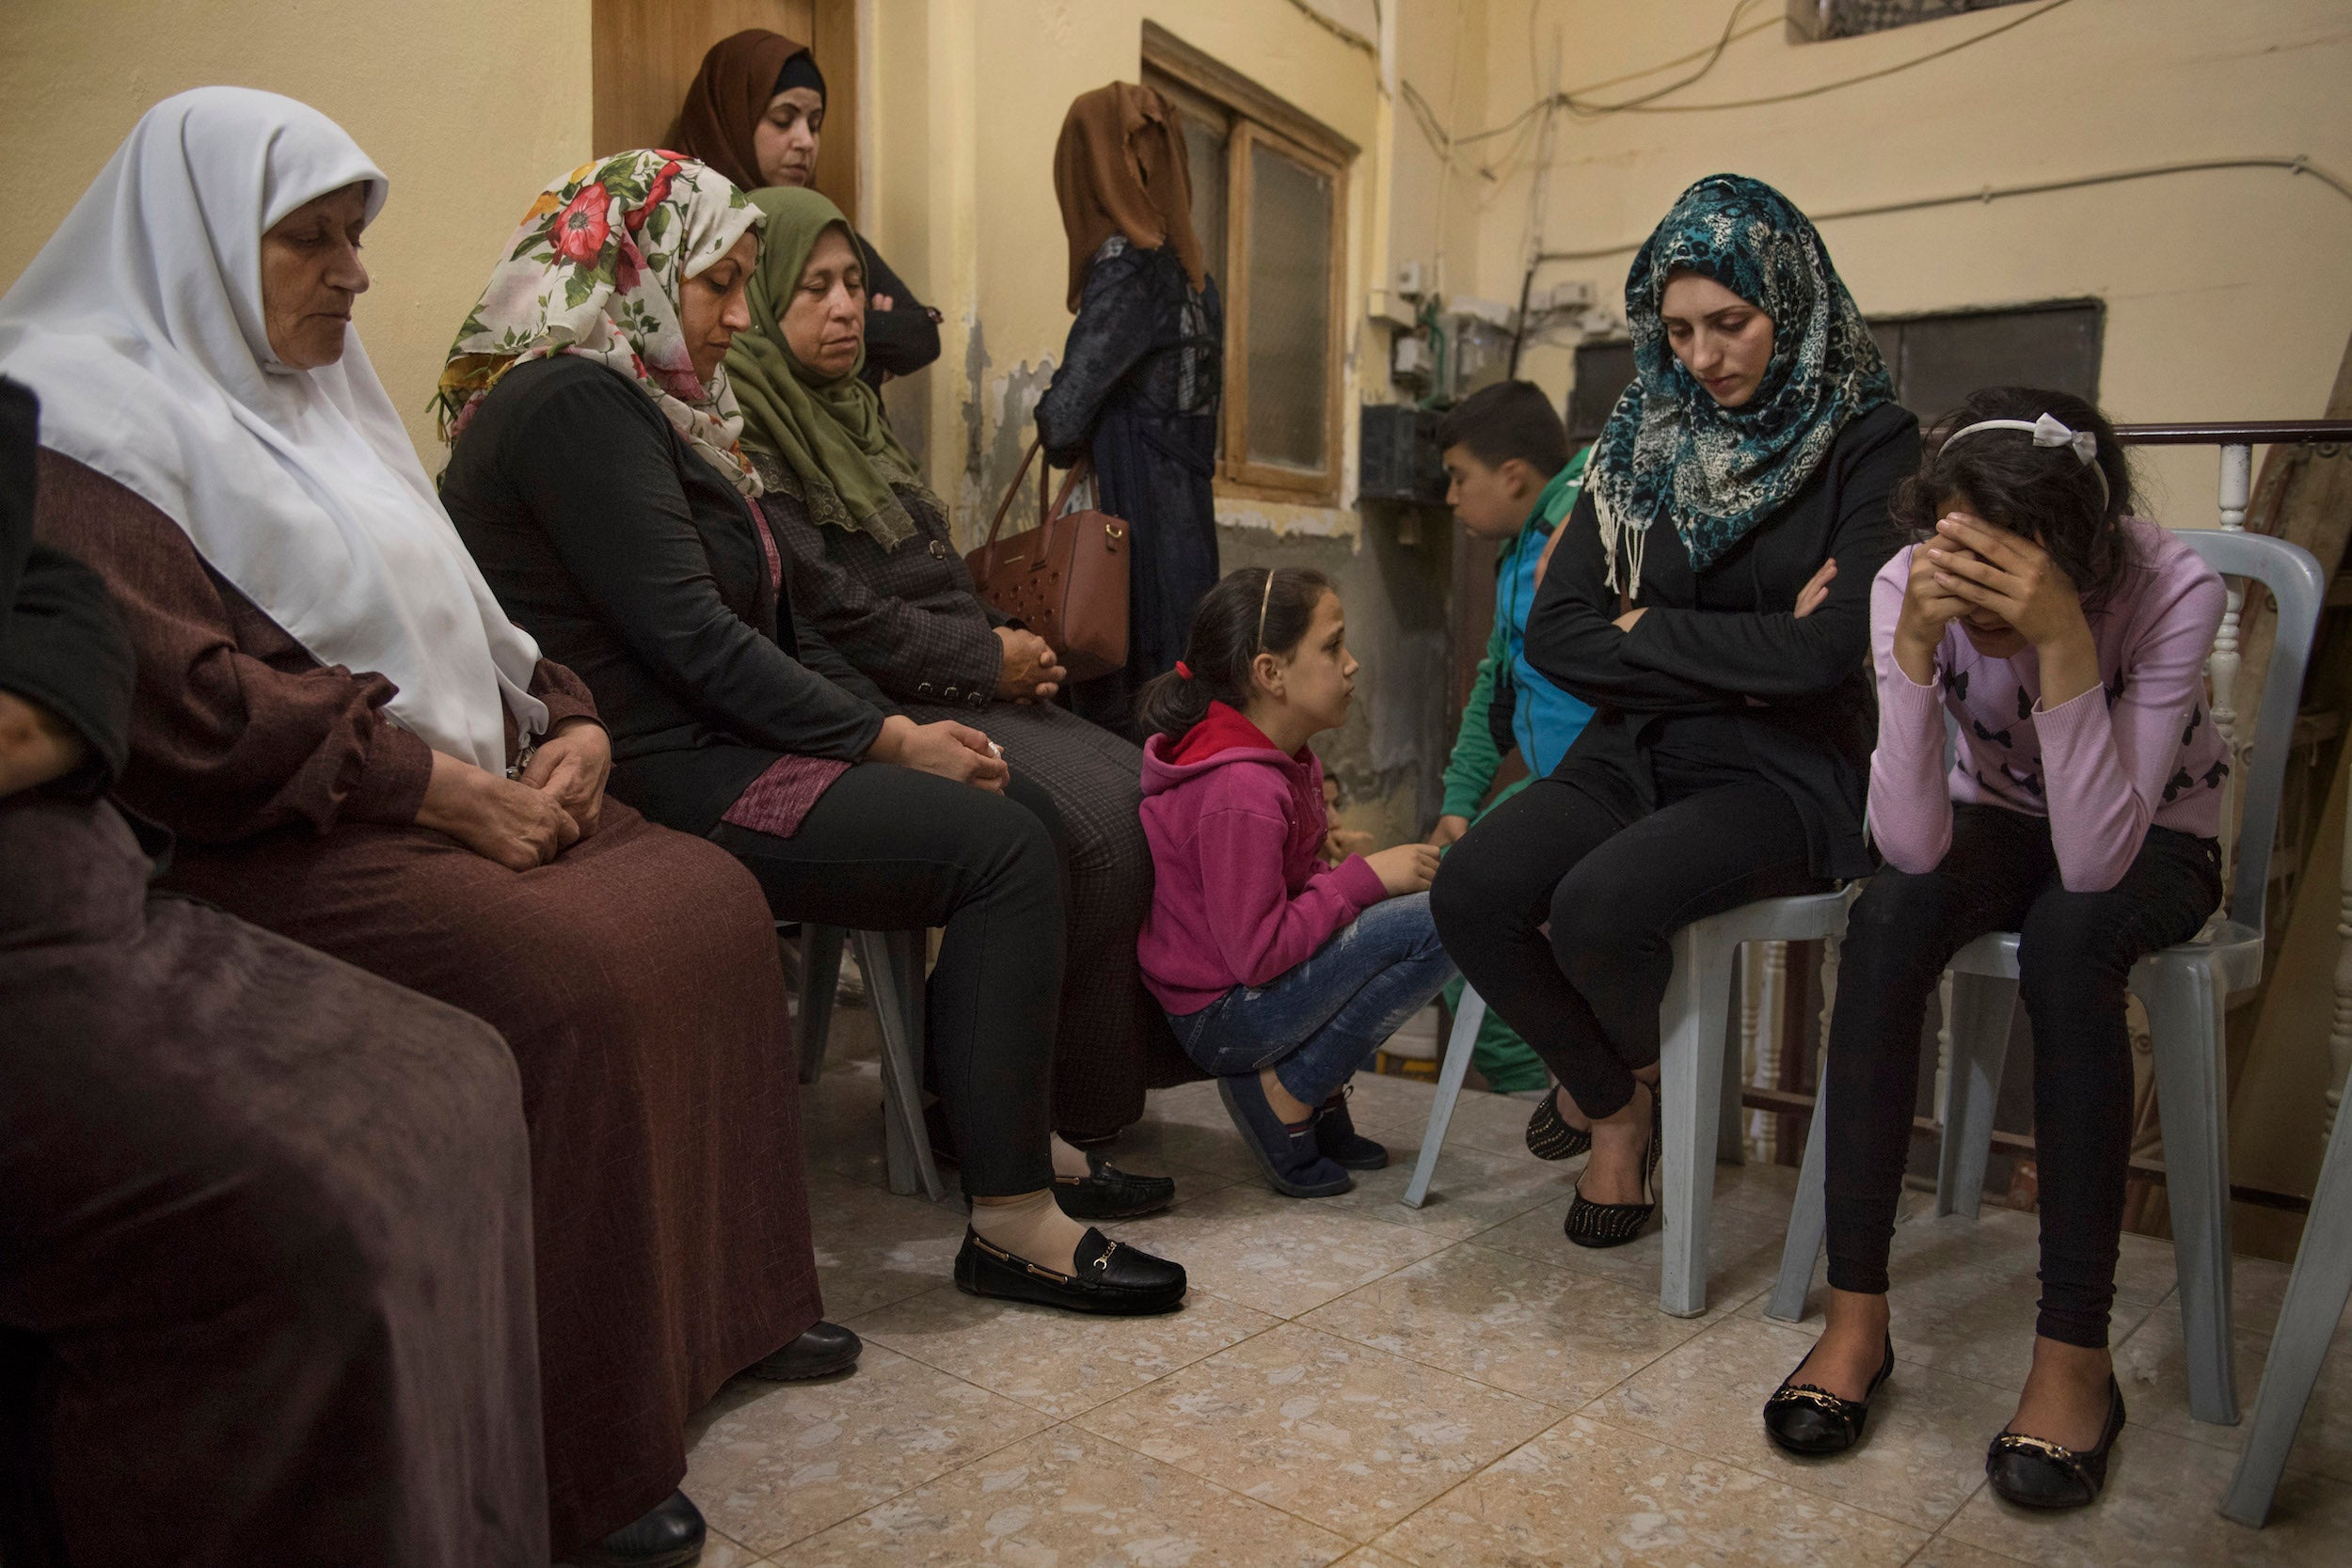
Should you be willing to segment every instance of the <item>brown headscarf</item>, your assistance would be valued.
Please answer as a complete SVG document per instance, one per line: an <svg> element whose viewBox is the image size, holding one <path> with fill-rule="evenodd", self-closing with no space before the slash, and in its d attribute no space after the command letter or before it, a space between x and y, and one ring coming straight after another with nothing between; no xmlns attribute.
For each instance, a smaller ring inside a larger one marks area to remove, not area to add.
<svg viewBox="0 0 2352 1568"><path fill-rule="evenodd" d="M1087 270L1096 250L1116 232L1142 250L1171 245L1194 290L1203 287L1206 276L1200 245L1191 221L1191 190L1186 146L1177 110L1152 88L1121 81L1079 95L1069 109L1055 154L1054 178L1070 247L1069 309L1077 311Z"/></svg>
<svg viewBox="0 0 2352 1568"><path fill-rule="evenodd" d="M719 41L707 51L684 102L668 146L709 166L746 192L764 186L753 144L754 132L765 113L785 63L807 49L803 44L765 29L746 29Z"/></svg>

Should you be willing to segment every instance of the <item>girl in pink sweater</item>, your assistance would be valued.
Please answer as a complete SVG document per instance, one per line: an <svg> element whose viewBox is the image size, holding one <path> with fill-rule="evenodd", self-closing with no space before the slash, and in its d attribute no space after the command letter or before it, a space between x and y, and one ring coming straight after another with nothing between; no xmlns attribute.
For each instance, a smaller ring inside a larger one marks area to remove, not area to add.
<svg viewBox="0 0 2352 1568"><path fill-rule="evenodd" d="M1785 1449L1808 1456L1840 1451L1860 1437L1868 1398L1892 1369L1886 1264L1915 1107L1924 1007L1949 958L1982 932L2020 931L2021 992L2031 1025L2041 1205L2041 1300L2032 1370L2014 1417L1987 1452L1994 1489L2026 1506L2075 1507L2096 1497L2124 1410L2106 1347L2131 1132L2133 1073L2124 1019L2127 974L2140 956L2192 938L2220 901L2217 834L2228 759L2206 709L2201 668L2223 610L2223 584L2192 550L2132 511L2132 479L2108 420L2078 398L2020 388L1979 392L1942 422L1942 446L1897 499L1895 515L1922 535L1878 574L1871 613L1880 709L1867 819L1885 863L1851 910L1829 1043L1825 1086L1830 1298L1822 1339L1764 1409L1768 1432ZM1956 761L1945 768L1947 714L1958 734Z"/></svg>
<svg viewBox="0 0 2352 1568"><path fill-rule="evenodd" d="M1145 689L1142 823L1155 861L1155 894L1137 942L1142 972L1188 1055L1216 1077L1228 1111L1275 1190L1298 1197L1331 1196L1353 1186L1348 1170L1385 1166L1386 1149L1353 1132L1343 1087L1382 1041L1428 1003L1455 973L1435 933L1426 893L1438 858L1433 847L1408 844L1326 866L1317 856L1327 828L1321 765L1306 742L1345 721L1359 664L1345 650L1343 607L1325 578L1310 569L1247 569L1229 574L1200 602L1190 629L1184 660Z"/></svg>

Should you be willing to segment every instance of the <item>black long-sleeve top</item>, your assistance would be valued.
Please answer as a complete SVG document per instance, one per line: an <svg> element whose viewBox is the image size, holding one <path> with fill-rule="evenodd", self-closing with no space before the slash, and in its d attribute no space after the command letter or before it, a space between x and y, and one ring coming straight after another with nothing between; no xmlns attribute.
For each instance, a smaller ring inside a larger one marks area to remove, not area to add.
<svg viewBox="0 0 2352 1568"><path fill-rule="evenodd" d="M867 295L889 295L894 305L890 310L868 309L866 315L866 361L862 375L878 387L885 375L908 375L935 362L942 352L937 327L931 313L862 233L857 237L867 262Z"/></svg>
<svg viewBox="0 0 2352 1568"><path fill-rule="evenodd" d="M1648 756L1659 748L1708 752L1755 771L1783 788L1805 823L1813 874L1844 879L1867 875L1871 863L1863 830L1868 758L1875 732L1875 694L1869 673L1869 599L1874 575L1903 542L1887 516L1891 492L1918 466L1918 423L1907 410L1885 404L1847 424L1805 487L1702 573L1694 573L1678 534L1662 525L1647 531L1637 606L1645 611L1629 632L1617 629L1618 594L1609 588L1591 487L1577 502L1530 612L1524 643L1531 663L1597 711L1554 776L1597 767L1624 778L1645 804L1655 802ZM1798 594L1825 560L1838 562L1826 602L1805 619L1792 613Z"/></svg>
<svg viewBox="0 0 2352 1568"><path fill-rule="evenodd" d="M87 753L81 767L46 786L51 793L87 798L109 788L126 765L135 669L129 640L101 578L69 554L34 542L37 404L33 393L19 383L0 379L0 689L48 710L83 736Z"/></svg>
<svg viewBox="0 0 2352 1568"><path fill-rule="evenodd" d="M514 369L484 401L453 451L441 494L458 531L507 614L588 685L613 744L612 792L658 822L705 833L774 758L787 753L853 761L869 748L895 705L807 626L798 626L773 585L767 550L745 499L675 433L653 403L617 372L580 357L558 355Z"/></svg>

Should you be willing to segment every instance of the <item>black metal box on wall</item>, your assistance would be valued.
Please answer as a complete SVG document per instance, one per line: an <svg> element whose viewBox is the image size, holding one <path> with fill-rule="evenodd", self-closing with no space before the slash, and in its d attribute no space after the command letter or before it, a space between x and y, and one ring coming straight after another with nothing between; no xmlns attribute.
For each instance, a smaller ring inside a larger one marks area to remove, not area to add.
<svg viewBox="0 0 2352 1568"><path fill-rule="evenodd" d="M1440 415L1410 404L1364 404L1360 410L1359 499L1443 505L1448 485L1436 441Z"/></svg>

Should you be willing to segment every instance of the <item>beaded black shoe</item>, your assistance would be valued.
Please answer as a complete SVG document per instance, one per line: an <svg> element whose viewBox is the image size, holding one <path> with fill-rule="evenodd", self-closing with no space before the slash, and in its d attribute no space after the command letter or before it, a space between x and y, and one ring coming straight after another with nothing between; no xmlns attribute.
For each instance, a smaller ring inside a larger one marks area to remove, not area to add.
<svg viewBox="0 0 2352 1568"><path fill-rule="evenodd" d="M1322 1156L1347 1170L1375 1170L1387 1167L1391 1158L1386 1147L1357 1132L1347 1103L1353 1085L1335 1094L1320 1107L1315 1124L1316 1145Z"/></svg>
<svg viewBox="0 0 2352 1568"><path fill-rule="evenodd" d="M1547 1092L1528 1122L1525 1133L1526 1148L1537 1158L1554 1162L1579 1157L1590 1151L1592 1141L1589 1128L1580 1129L1569 1124L1557 1111L1555 1093Z"/></svg>
<svg viewBox="0 0 2352 1568"><path fill-rule="evenodd" d="M1992 1440L1986 1455L1986 1473L1993 1489L2005 1499L2020 1506L2048 1510L2077 1508L2095 1501L2104 1487L2109 1452L2126 1419L2126 1410L2119 1386L2111 1375L2109 1410L2101 1438L2093 1449L2078 1450L2022 1433L2004 1432Z"/></svg>
<svg viewBox="0 0 2352 1568"><path fill-rule="evenodd" d="M1661 1106L1653 1087L1653 1112L1650 1145L1644 1171L1644 1201L1621 1204L1601 1204L1583 1199L1579 1180L1572 1206L1564 1222L1564 1233L1570 1242L1588 1248L1605 1248L1625 1244L1638 1238L1657 1211L1656 1180L1661 1159L1662 1121Z"/></svg>
<svg viewBox="0 0 2352 1568"><path fill-rule="evenodd" d="M1764 1406L1763 1418L1768 1436L1784 1450L1803 1457L1820 1457L1844 1451L1861 1440L1872 1398L1894 1370L1895 1357L1890 1335L1886 1341L1883 1361L1861 1401L1845 1400L1811 1384L1794 1384L1785 1379Z"/></svg>

